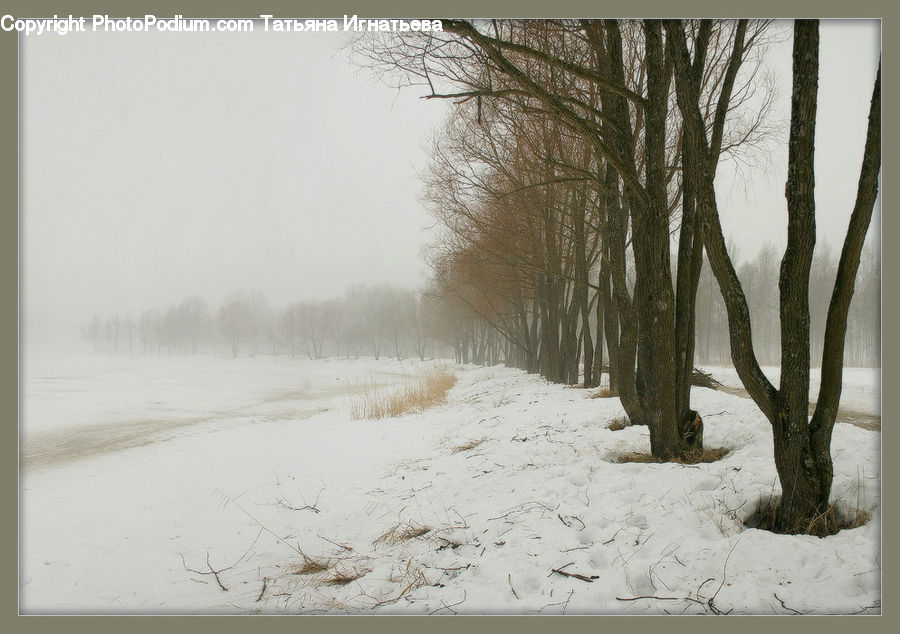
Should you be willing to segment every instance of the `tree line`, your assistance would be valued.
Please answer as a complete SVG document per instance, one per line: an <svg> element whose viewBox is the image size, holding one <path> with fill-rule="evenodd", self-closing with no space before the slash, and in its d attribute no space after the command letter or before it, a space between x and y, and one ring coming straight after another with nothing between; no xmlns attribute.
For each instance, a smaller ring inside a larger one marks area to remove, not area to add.
<svg viewBox="0 0 900 634"><path fill-rule="evenodd" d="M726 347L743 384L773 428L775 462L783 491L775 527L794 533L827 512L832 478L830 440L839 401L844 357L877 362L877 262L861 255L877 195L880 169L880 70L875 78L866 135L855 150L862 166L845 174L859 183L838 261L821 249L826 267L815 261L815 133L818 98L818 21L798 20L793 26L792 89L788 151L786 250L780 255L768 250L738 271L735 250L725 242L714 181L721 160L764 149L773 140L774 94L762 60L773 33L768 20L447 20L441 32L369 34L356 39L353 50L391 83L417 87L426 99L451 100L456 104L434 143L425 197L442 231L428 256L433 269L432 290L457 316L458 355L478 361L500 360L559 382L595 386L604 374L632 423L649 426L651 453L662 460L682 457L696 439L684 429L692 419L690 382L695 360ZM813 418L808 416L810 366L820 359L823 377ZM780 386L772 385L760 367L761 362L781 365ZM850 311L861 261L863 301ZM848 325L863 326L865 336L848 335Z"/></svg>
<svg viewBox="0 0 900 634"><path fill-rule="evenodd" d="M766 243L752 259L745 260L736 270L750 306L753 342L761 363L765 365L779 365L781 360L779 303L778 297L779 255L772 243ZM880 261L873 247L867 246L863 251L854 295L850 306L844 355L849 367L881 367L881 309L880 298L881 276ZM696 304L696 363L706 366L730 365L729 333L726 307L711 270L704 264L699 281ZM826 241L816 246L811 269L809 294L810 300L810 331L811 363L813 367L821 367L827 314L839 263L838 254ZM733 253L738 249L730 244L729 251Z"/></svg>
<svg viewBox="0 0 900 634"><path fill-rule="evenodd" d="M362 356L424 359L452 355L454 330L434 300L422 292L386 285L359 285L350 286L342 297L318 301L298 301L279 308L272 308L261 292L233 293L218 307L213 310L200 295L189 296L165 309L146 309L137 316L112 314L103 319L98 315L81 328L94 353L116 355L194 355L204 353L223 353L232 357L267 354L318 359L329 356L358 358Z"/></svg>

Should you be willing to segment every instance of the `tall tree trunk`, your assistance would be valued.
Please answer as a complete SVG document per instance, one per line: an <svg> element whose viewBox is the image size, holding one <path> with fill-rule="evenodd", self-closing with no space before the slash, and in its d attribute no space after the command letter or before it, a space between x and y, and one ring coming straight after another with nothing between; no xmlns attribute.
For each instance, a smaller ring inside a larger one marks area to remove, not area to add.
<svg viewBox="0 0 900 634"><path fill-rule="evenodd" d="M830 450L831 439L841 394L844 347L850 303L852 298L862 250L871 219L878 192L878 179L881 157L880 129L881 111L880 64L870 105L866 141L856 200L842 250L826 321L820 387L815 411L810 423L811 446L819 480L819 494L817 502L819 508L827 508L831 489L833 468Z"/></svg>
<svg viewBox="0 0 900 634"><path fill-rule="evenodd" d="M666 108L671 67L664 62L661 25L658 20L644 20L644 30L646 43L647 97L644 128L646 184L648 204L632 207L633 240L636 275L640 289L634 292L641 297L638 315L640 355L647 360L646 381L654 388L646 390L646 421L650 430L651 452L656 457L671 458L681 455L683 443L678 432L679 422L675 407L674 297L669 256L669 220L667 198L665 152Z"/></svg>
<svg viewBox="0 0 900 634"><path fill-rule="evenodd" d="M604 299L602 289L598 288L595 298L596 304L596 332L595 347L593 355L592 386L599 386L601 383L603 363L604 357L603 353L604 327ZM602 286L602 278L603 274L601 270L599 274Z"/></svg>
<svg viewBox="0 0 900 634"><path fill-rule="evenodd" d="M796 21L794 32L793 88L787 183L785 191L788 210L788 238L779 276L782 366L774 436L775 462L782 485L782 496L779 508L778 526L785 531L801 528L795 524L815 517L820 493L819 476L813 457L808 428L810 345L809 284L811 265L815 243L814 152L818 83L818 23L813 21Z"/></svg>
<svg viewBox="0 0 900 634"><path fill-rule="evenodd" d="M680 22L666 23L672 41L677 41L678 101L691 142L701 145L698 160L685 166L696 175L698 206L704 225L703 235L711 266L722 291L728 313L732 360L745 387L773 427L774 456L782 491L775 529L790 532L808 531L813 519L826 512L832 479L830 439L840 394L843 347L848 309L861 250L877 194L877 179L880 166L880 70L877 76L870 109L864 160L860 175L856 202L844 246L826 327L820 399L811 423L808 416L809 360L809 275L815 240L814 181L814 150L818 68L818 21L796 21L794 25L792 99L788 178L785 190L788 209L788 244L779 274L782 366L780 391L774 388L762 372L754 352L747 301L724 244L713 187L714 161L721 144L720 126L715 126L712 142L708 149L698 105L699 89L684 71L689 54Z"/></svg>
<svg viewBox="0 0 900 634"><path fill-rule="evenodd" d="M618 310L620 331L619 335L617 377L619 397L627 416L633 424L641 424L645 421L643 408L638 396L635 383L635 366L637 347L637 321L627 284L625 270L625 252L627 217L627 207L636 197L626 185L620 198L619 176L614 166L607 162L606 168L607 238L609 246L609 258L612 293ZM627 164L634 165L633 149L630 144L631 128L628 107L623 97L604 90L601 94L602 112L616 127L604 125L604 133L614 140L610 143ZM624 86L624 69L621 34L617 20L605 20L604 24L608 39L608 56L601 65L615 84Z"/></svg>
<svg viewBox="0 0 900 634"><path fill-rule="evenodd" d="M601 272L601 286L603 290L604 320L604 335L609 360L608 365L608 380L609 390L615 394L618 390L619 362L619 316L616 304L614 303L610 285L609 255L607 250L606 259L603 264L606 268L605 272Z"/></svg>
<svg viewBox="0 0 900 634"><path fill-rule="evenodd" d="M702 263L702 242L699 219L695 212L694 190L689 171L683 179L683 214L679 239L676 287L675 343L676 363L676 411L679 419L684 421L691 406L690 398L696 331L696 297ZM683 143L684 161L689 162L694 159L689 153L687 146Z"/></svg>

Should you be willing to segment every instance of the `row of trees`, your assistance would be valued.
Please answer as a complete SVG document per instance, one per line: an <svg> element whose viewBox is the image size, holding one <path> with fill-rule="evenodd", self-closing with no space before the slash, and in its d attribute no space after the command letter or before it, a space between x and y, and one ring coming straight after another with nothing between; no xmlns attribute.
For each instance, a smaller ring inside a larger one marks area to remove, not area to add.
<svg viewBox="0 0 900 634"><path fill-rule="evenodd" d="M97 314L82 330L82 335L91 345L94 353L133 355L140 353L173 354L198 353L208 340L207 336L211 331L212 323L207 304L200 296L191 296L163 311L155 309L143 311L136 320L130 313L123 318L117 314L101 319Z"/></svg>
<svg viewBox="0 0 900 634"><path fill-rule="evenodd" d="M225 351L232 356L265 354L299 356L317 359L330 355L358 358L362 355L403 358L413 356L421 358L448 355L446 332L453 336L452 326L448 328L435 302L421 293L384 284L376 286L359 285L350 287L343 297L329 300L296 302L279 309L272 309L260 292L233 294L215 311L199 296L188 297L164 310L150 309L143 311L137 319L115 315L102 319L98 315L82 330L95 352L116 355L154 354L159 355L182 355Z"/></svg>
<svg viewBox="0 0 900 634"><path fill-rule="evenodd" d="M781 360L779 303L778 295L779 257L777 249L772 244L765 244L753 259L743 262L737 269L738 277L744 289L750 307L753 341L760 362L765 365L778 365ZM866 248L863 252L855 291L850 309L845 347L845 357L849 366L881 367L880 327L880 262L873 248ZM730 365L729 331L726 307L711 270L706 264L701 272L696 299L696 362L702 365ZM825 241L817 246L811 267L810 284L810 328L811 362L813 366L821 367L827 314L839 264L838 253ZM735 253L736 247L729 245L729 252Z"/></svg>
<svg viewBox="0 0 900 634"><path fill-rule="evenodd" d="M778 274L778 329L754 338L745 278L739 276L721 228L714 182L720 159L761 146L769 136L773 97L761 63L770 24L760 21L443 20L443 32L366 35L356 42L356 51L400 84L421 86L429 99L452 99L458 104L434 146L434 164L427 178L426 197L444 232L431 253L435 292L458 317L456 329L464 354L490 360L498 349L507 362L558 381L596 386L605 368L631 422L649 426L652 455L665 459L682 456L689 446L681 428L691 411L690 379L697 346L697 302L704 261L708 262L727 316L730 357L746 389L773 426L776 465L783 489L776 526L795 531L827 511L831 484L830 440L839 398L850 301L875 200L880 163L880 80L876 77L856 202L834 277L821 344L822 383L813 421L807 414L811 347L810 288L815 237L814 154L818 74L818 22L797 20L794 30L793 83L787 184L787 245ZM759 358L781 362L781 385L776 389L761 370ZM781 350L761 351L777 336Z"/></svg>

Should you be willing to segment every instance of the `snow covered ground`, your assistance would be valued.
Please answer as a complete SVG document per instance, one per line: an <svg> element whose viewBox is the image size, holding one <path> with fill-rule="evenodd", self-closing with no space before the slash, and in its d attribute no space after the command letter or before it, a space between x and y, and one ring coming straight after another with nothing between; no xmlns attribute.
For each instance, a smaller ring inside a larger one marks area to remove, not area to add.
<svg viewBox="0 0 900 634"><path fill-rule="evenodd" d="M874 510L868 525L825 538L777 535L744 527L742 521L777 487L769 426L749 399L696 388L693 403L704 415L706 445L731 450L720 462L698 465L614 463L621 453L650 449L646 428L606 429L610 420L623 413L617 399L590 398L591 391L558 386L513 369L453 367L459 378L446 405L418 414L377 421L350 421L348 384L396 382L423 369L418 362L187 358L168 360L93 359L89 372L72 365L67 375L38 368L27 369L23 389L23 446L42 447L34 438L62 440L96 422L107 428L159 418L172 424L167 429L153 428L139 445L122 448L99 445L94 450L25 464L20 477L20 610L27 613L297 613L320 612L544 614L561 613L848 613L881 608L880 434L839 423L834 431L835 497L841 510L859 505Z"/></svg>
<svg viewBox="0 0 900 634"><path fill-rule="evenodd" d="M844 368L840 406L845 411L881 417L881 368L863 368L851 367ZM739 388L743 387L736 371L733 367L710 366L703 369L709 372L718 380L728 387ZM820 368L813 368L810 374L810 402L817 401L820 384ZM780 380L780 366L763 366L761 368L772 384L778 387Z"/></svg>

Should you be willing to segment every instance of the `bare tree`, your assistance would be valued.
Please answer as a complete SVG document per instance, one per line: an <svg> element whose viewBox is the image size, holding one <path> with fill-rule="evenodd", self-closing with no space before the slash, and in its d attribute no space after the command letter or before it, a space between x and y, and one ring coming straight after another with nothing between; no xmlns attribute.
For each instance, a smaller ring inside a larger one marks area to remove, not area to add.
<svg viewBox="0 0 900 634"><path fill-rule="evenodd" d="M672 106L673 58L658 21L633 22L576 20L546 21L488 21L444 20L444 33L407 35L369 42L363 53L380 69L401 69L407 83L424 85L430 98L451 98L475 104L477 123L483 122L483 100L501 100L548 132L526 150L540 157L545 179L558 177L559 153L547 151L564 134L586 149L586 163L573 163L605 193L595 198L576 188L575 209L595 203L601 208L605 258L616 319L609 322L617 365L616 381L621 402L632 422L649 424L652 454L662 457L678 456L687 448L679 427L690 409L690 381L694 344L694 305L702 254L692 181L675 177L685 147L681 120ZM540 358L539 370L553 380L574 382L581 355L594 356L587 329L590 320L585 291L594 276L588 275L580 214L551 214L545 201L537 216L545 262L535 270L536 300L529 327ZM734 115L753 93L754 81L738 82L738 72L767 25L744 22L693 23L689 35L704 59L691 70L707 105L700 122L716 137L714 160L762 132L761 118L752 119L743 127L735 124ZM674 282L669 266L669 240L673 211L682 204L678 265ZM629 288L627 248L630 228L634 263L634 289ZM568 287L560 279L574 278L576 283ZM529 137L514 133L517 143ZM563 250L557 237L565 235ZM605 286L602 275L596 291Z"/></svg>
<svg viewBox="0 0 900 634"><path fill-rule="evenodd" d="M745 387L773 427L775 462L783 490L775 528L791 532L807 530L817 517L827 517L833 471L830 444L841 392L844 347L848 314L863 245L877 196L880 165L880 69L876 75L856 199L842 251L825 327L821 383L815 413L810 421L808 414L810 351L809 279L815 241L814 148L818 85L818 21L798 20L794 24L792 101L788 177L785 189L788 212L788 238L779 278L781 330L781 383L776 390L759 367L753 344L748 304L743 289L727 252L718 216L710 153L717 139L707 137L700 113L697 85L690 71L691 60L680 21L667 21L666 28L674 47L679 108L685 121L687 143L691 146L693 159L683 165L697 187L698 210L703 219L703 241L728 310L732 360Z"/></svg>
<svg viewBox="0 0 900 634"><path fill-rule="evenodd" d="M252 334L252 318L251 309L246 298L242 296L233 296L218 310L217 319L218 325L223 338L229 346L232 354L232 358L236 358L240 349L241 344L247 340Z"/></svg>

